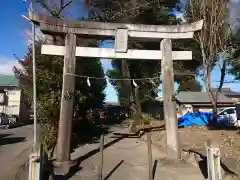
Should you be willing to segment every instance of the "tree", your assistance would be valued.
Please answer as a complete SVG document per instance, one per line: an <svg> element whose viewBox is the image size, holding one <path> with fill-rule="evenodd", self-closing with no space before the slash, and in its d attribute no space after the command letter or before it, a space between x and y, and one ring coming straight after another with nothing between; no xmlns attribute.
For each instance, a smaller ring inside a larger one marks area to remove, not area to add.
<svg viewBox="0 0 240 180"><path fill-rule="evenodd" d="M188 20L193 21L201 19L204 21L202 30L196 33L195 40L199 43L201 50L201 57L203 64L204 83L209 97L211 101L213 108L213 118L215 118L217 110L217 104L218 96L223 85L226 72L227 59L223 59L219 66L221 71L220 84L219 85L217 93L212 90L210 76L211 78L211 72L216 63L219 59L219 53L229 54L231 48L230 43L231 45L232 36L230 26L227 20L228 17L227 0L191 0L189 4L189 9Z"/></svg>
<svg viewBox="0 0 240 180"><path fill-rule="evenodd" d="M197 92L201 91L201 87L200 82L197 81L192 79L192 77L185 76L185 77L181 79L179 84L180 84L178 88L178 92L183 91L193 91Z"/></svg>
<svg viewBox="0 0 240 180"><path fill-rule="evenodd" d="M59 18L70 17L74 15L70 12L74 10L73 6L79 6L79 4L77 4L77 1L71 0L33 0L34 6L36 10L42 12L45 14L55 17Z"/></svg>
<svg viewBox="0 0 240 180"><path fill-rule="evenodd" d="M240 80L240 48L239 50L240 44L240 30L238 29L235 34L232 44L233 48L233 57L231 61L230 62L231 67L229 71L233 76L235 76L236 81L237 80Z"/></svg>
<svg viewBox="0 0 240 180"><path fill-rule="evenodd" d="M56 137L60 112L61 93L62 87L63 59L63 57L57 56L41 55L41 48L42 40L35 43L36 49L36 61L37 93L37 113L41 119L40 123L42 130L42 136L41 136L43 143L48 150L53 150L56 143ZM106 81L103 79L94 80L96 79L91 79L91 84L90 88L87 84L87 78L76 77L76 93L74 94L75 98L75 111L82 119L86 119L87 113L92 110L101 107L102 104L105 98L104 90L106 86ZM19 60L19 62L22 66L22 68L14 68L14 72L16 77L20 79L21 85L23 90L29 95L30 99L32 99L32 47L30 46L24 60ZM104 73L99 59L95 58L84 58L76 57L77 64L76 73L77 74L85 76L97 77L104 78Z"/></svg>
<svg viewBox="0 0 240 180"><path fill-rule="evenodd" d="M37 93L37 108L38 114L41 119L41 127L42 131L41 138L45 146L49 153L53 153L56 142L57 131L60 112L60 108L62 84L63 57L42 55L41 52L41 44L47 41L53 44L62 45L64 44L64 38L56 36L44 36L46 37L36 42L36 59ZM86 78L76 76L76 86L75 84L76 91L73 95L75 98L75 115L84 120L89 118L89 112L91 113L96 108L101 107L105 98L104 90L106 86L106 81L104 78L104 73L99 58L82 58L76 57L76 75L88 77L88 76L102 78L104 79L90 79L91 85L89 88ZM40 11L44 14L48 14L57 18L65 18L70 13L66 10L73 10L73 2L77 2L70 0L34 0L34 8ZM20 60L19 61L23 68L14 68L15 76L20 79L22 87L32 101L32 46L30 45L24 61ZM77 46L90 46L95 47L99 45L96 39L83 39L77 38ZM71 96L65 98L71 98L72 94Z"/></svg>
<svg viewBox="0 0 240 180"><path fill-rule="evenodd" d="M234 76L235 76L236 81L237 80L240 80L240 56L239 49L236 53L236 59L235 57L234 61L231 61L231 65L232 67L230 69L230 73Z"/></svg>
<svg viewBox="0 0 240 180"><path fill-rule="evenodd" d="M175 18L168 15L168 11L175 6L179 2L178 0L164 1L157 1L153 0L151 1L119 0L112 1L108 0L105 1L93 0L91 2L91 6L103 12L104 16L99 16L99 14L92 12L90 15L90 19L100 21L129 23L152 24L170 25L180 23ZM160 77L161 66L159 61L145 61L141 60L137 61L125 60L112 60L113 69L108 71L108 76L114 78L133 78ZM142 104L157 96L158 92L158 87L160 83L159 79L156 78L151 80L137 81L138 87L139 100ZM114 86L118 93L118 97L122 105L128 106L134 98L131 97L134 92L134 87L130 81L111 81L111 84ZM188 74L192 73L193 75L197 73L197 69L202 63L195 59L193 61L185 63L183 62L174 62L174 68L178 71L184 72L184 71L188 70ZM130 40L129 44L129 48L159 50L160 47L159 42L141 42L133 40ZM200 53L200 49L195 42L187 40L183 42L174 42L173 49L178 50L188 50L190 49ZM177 83L186 84L182 87L187 87L187 89L191 90L191 86L187 86L186 81L182 81L183 75L176 74L175 77ZM195 76L190 76L191 81L196 81ZM195 49L192 49L193 45Z"/></svg>

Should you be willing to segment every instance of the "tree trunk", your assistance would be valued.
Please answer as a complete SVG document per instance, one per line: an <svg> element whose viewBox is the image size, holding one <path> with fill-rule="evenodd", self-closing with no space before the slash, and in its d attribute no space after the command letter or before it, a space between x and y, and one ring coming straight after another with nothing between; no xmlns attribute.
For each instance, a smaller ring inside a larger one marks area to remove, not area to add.
<svg viewBox="0 0 240 180"><path fill-rule="evenodd" d="M213 92L213 91L211 87L210 75L211 71L211 66L208 66L208 67L205 73L205 83L206 89L208 93L208 95L211 101L213 107L212 116L212 122L215 122L217 117L217 110L218 98L221 91L221 89L224 83L226 72L226 62L224 61L222 66L221 69L220 83L216 92Z"/></svg>
<svg viewBox="0 0 240 180"><path fill-rule="evenodd" d="M142 114L142 110L141 103L139 99L139 98L138 94L139 96L138 89L139 91L138 87L133 88L135 89L134 93L135 91L135 99L137 111L137 114L136 115L138 119L140 119Z"/></svg>
<svg viewBox="0 0 240 180"><path fill-rule="evenodd" d="M133 103L135 99L134 97L133 88L130 80L124 80L122 84L123 86L124 92L124 96L128 97L127 98L127 107L125 108L130 109L131 109L130 107L132 103ZM121 61L121 69L123 78L129 79L130 77L130 75L128 63L125 59L124 61ZM130 112L130 118L131 116L132 112L131 114Z"/></svg>
<svg viewBox="0 0 240 180"><path fill-rule="evenodd" d="M131 125L130 126L130 131L132 132L136 131L136 126L141 123L140 122L142 111L141 104L138 95L138 87L133 87L132 81L130 80L124 80L123 83L124 93L128 100L127 106L128 112L130 119L133 119L133 121ZM130 76L129 66L127 61L123 61L122 60L121 65L122 76L127 79L130 79L131 75Z"/></svg>
<svg viewBox="0 0 240 180"><path fill-rule="evenodd" d="M212 114L212 122L214 123L216 119L217 113L217 99L218 93L214 94L214 93L211 86L211 79L210 81L211 75L211 66L207 66L207 69L205 70L204 77L205 87L208 94L210 100L212 104L213 109Z"/></svg>

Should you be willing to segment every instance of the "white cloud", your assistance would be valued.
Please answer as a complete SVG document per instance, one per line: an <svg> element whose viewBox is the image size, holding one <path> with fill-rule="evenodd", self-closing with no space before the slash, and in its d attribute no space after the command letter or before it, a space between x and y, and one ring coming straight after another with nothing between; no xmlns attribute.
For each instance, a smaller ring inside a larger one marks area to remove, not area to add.
<svg viewBox="0 0 240 180"><path fill-rule="evenodd" d="M48 35L44 34L41 32L39 27L36 27L35 32L35 40L38 41L40 40L43 41L48 44L52 44L53 43L53 39L51 35ZM27 29L24 34L24 38L25 37L28 44L29 45L33 44L32 43L33 38L32 37L32 31L31 29Z"/></svg>
<svg viewBox="0 0 240 180"><path fill-rule="evenodd" d="M35 39L36 41L41 40L43 40L45 36L44 35L40 30L39 27L36 27L35 32ZM30 29L28 29L26 30L24 35L28 43L28 45L31 45L32 43L32 30Z"/></svg>
<svg viewBox="0 0 240 180"><path fill-rule="evenodd" d="M21 67L17 60L14 59L14 57L11 59L7 57L1 56L0 54L0 74L12 75L14 74L13 71L14 66L18 67L19 68Z"/></svg>

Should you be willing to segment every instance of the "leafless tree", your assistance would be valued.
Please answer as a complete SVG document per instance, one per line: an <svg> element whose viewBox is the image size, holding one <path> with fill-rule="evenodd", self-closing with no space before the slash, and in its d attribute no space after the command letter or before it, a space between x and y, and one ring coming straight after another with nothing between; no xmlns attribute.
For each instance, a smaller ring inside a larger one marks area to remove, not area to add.
<svg viewBox="0 0 240 180"><path fill-rule="evenodd" d="M63 11L69 7L73 2L73 0L34 0L35 5L36 7L41 9L44 10L44 14L48 14L56 18L62 18L63 16ZM60 45L64 44L64 38L62 37L55 36L49 35L45 35L44 42L47 43L52 43Z"/></svg>
<svg viewBox="0 0 240 180"><path fill-rule="evenodd" d="M219 66L221 73L220 81L217 92L212 90L211 79L211 71L215 66L218 59L218 53L227 53L231 39L231 30L228 21L228 0L190 0L189 9L188 20L193 21L197 20L202 19L204 20L203 27L201 31L195 34L195 40L199 43L201 50L201 54L203 65L203 71L205 87L212 104L213 108L213 118L217 117L216 116L217 106L218 97L224 82L226 71L226 61L222 61L223 63Z"/></svg>
<svg viewBox="0 0 240 180"><path fill-rule="evenodd" d="M35 0L36 4L38 4L48 12L52 16L59 18L61 17L61 13L74 1L72 0L66 0L68 1L62 0Z"/></svg>

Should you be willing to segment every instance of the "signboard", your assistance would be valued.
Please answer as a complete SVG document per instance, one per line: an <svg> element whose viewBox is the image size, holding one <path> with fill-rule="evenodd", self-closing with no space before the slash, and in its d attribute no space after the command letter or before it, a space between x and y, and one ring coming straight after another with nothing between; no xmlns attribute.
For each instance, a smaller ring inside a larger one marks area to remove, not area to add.
<svg viewBox="0 0 240 180"><path fill-rule="evenodd" d="M232 98L232 101L235 102L240 102L240 98Z"/></svg>
<svg viewBox="0 0 240 180"><path fill-rule="evenodd" d="M115 52L118 53L125 53L127 52L128 44L128 29L117 29L117 30L115 38Z"/></svg>

